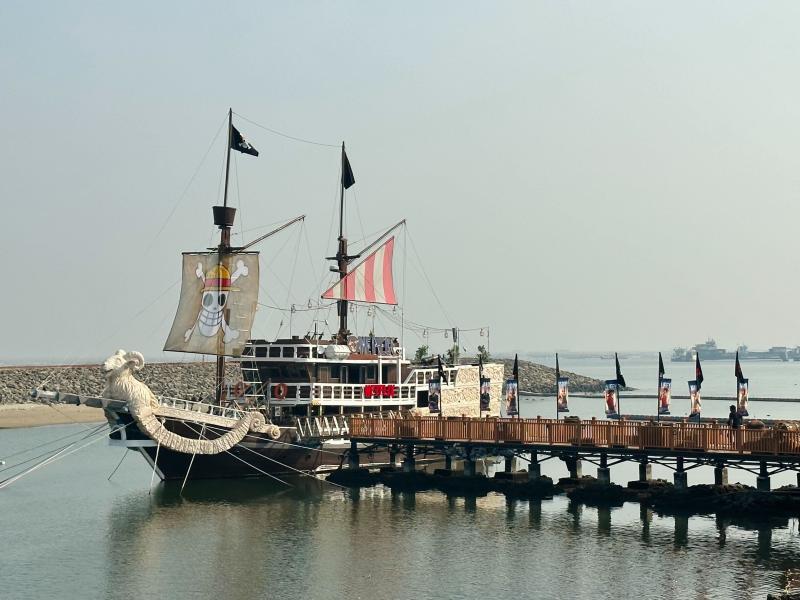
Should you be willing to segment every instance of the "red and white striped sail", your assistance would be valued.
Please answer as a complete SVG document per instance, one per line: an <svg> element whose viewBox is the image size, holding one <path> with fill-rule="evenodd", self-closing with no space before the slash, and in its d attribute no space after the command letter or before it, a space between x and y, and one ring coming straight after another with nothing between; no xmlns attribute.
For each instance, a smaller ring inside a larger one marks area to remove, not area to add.
<svg viewBox="0 0 800 600"><path fill-rule="evenodd" d="M370 303L397 304L392 273L394 237L391 237L344 277L325 292L321 298L363 302Z"/></svg>

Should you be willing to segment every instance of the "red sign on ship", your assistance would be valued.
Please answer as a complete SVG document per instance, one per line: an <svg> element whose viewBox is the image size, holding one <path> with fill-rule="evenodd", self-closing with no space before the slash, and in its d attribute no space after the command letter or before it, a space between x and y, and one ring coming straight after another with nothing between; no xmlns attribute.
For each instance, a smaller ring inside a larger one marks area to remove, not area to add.
<svg viewBox="0 0 800 600"><path fill-rule="evenodd" d="M364 398L393 398L395 393L395 385L391 384L386 385L378 384L364 385Z"/></svg>

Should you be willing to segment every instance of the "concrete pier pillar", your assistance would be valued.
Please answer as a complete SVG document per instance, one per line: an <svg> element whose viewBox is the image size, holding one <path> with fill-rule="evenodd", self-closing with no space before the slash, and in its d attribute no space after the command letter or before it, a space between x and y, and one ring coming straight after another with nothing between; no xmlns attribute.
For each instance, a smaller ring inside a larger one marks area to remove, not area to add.
<svg viewBox="0 0 800 600"><path fill-rule="evenodd" d="M728 485L728 469L724 465L724 463L720 463L715 466L714 471L714 481L715 485Z"/></svg>
<svg viewBox="0 0 800 600"><path fill-rule="evenodd" d="M504 466L504 470L506 473L510 473L514 471L515 456L507 456L505 457Z"/></svg>
<svg viewBox="0 0 800 600"><path fill-rule="evenodd" d="M476 468L475 461L471 457L467 457L464 461L464 476L475 476L476 472Z"/></svg>
<svg viewBox="0 0 800 600"><path fill-rule="evenodd" d="M356 442L351 440L350 449L348 455L348 467L352 469L357 469L359 466L359 455L357 450L357 446Z"/></svg>
<svg viewBox="0 0 800 600"><path fill-rule="evenodd" d="M407 445L406 451L405 458L403 462L403 471L408 473L415 471L415 466L414 445Z"/></svg>
<svg viewBox="0 0 800 600"><path fill-rule="evenodd" d="M761 491L770 491L770 479L766 464L763 460L760 464L760 474L757 478L757 489Z"/></svg>
<svg viewBox="0 0 800 600"><path fill-rule="evenodd" d="M603 468L602 466L597 469L597 479L599 483L606 484L611 484L610 477L610 469L607 467Z"/></svg>
<svg viewBox="0 0 800 600"><path fill-rule="evenodd" d="M639 463L639 481L647 481L652 479L652 466L647 459L642 459Z"/></svg>
<svg viewBox="0 0 800 600"><path fill-rule="evenodd" d="M528 473L528 478L531 482L541 478L541 466L538 462L531 462L529 466Z"/></svg>
<svg viewBox="0 0 800 600"><path fill-rule="evenodd" d="M675 472L673 476L674 478L674 485L676 489L686 489L688 486L688 479L686 471L684 469L684 461L683 457L677 457L677 467Z"/></svg>
<svg viewBox="0 0 800 600"><path fill-rule="evenodd" d="M569 472L570 478L577 479L582 478L582 462L579 458L575 457L570 457L566 462Z"/></svg>
<svg viewBox="0 0 800 600"><path fill-rule="evenodd" d="M445 455L445 469L449 471L452 470L452 456L449 455Z"/></svg>

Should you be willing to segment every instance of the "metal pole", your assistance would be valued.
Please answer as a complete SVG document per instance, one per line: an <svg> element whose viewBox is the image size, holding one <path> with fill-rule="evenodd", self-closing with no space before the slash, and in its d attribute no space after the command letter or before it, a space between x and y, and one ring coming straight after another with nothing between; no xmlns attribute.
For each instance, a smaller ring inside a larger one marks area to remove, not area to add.
<svg viewBox="0 0 800 600"><path fill-rule="evenodd" d="M657 422L660 422L660 391L662 378L659 372L658 381L656 394L657 406Z"/></svg>

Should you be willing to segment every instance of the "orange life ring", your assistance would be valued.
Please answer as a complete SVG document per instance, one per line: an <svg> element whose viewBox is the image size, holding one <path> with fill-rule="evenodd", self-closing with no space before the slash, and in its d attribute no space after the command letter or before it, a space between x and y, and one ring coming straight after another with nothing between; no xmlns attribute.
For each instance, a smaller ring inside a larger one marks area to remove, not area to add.
<svg viewBox="0 0 800 600"><path fill-rule="evenodd" d="M288 391L288 386L284 383L278 383L280 384L275 384L274 389L274 395L277 399L281 400L285 399Z"/></svg>
<svg viewBox="0 0 800 600"><path fill-rule="evenodd" d="M233 389L233 392L236 397L244 397L245 387L242 381L236 383Z"/></svg>

